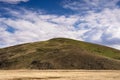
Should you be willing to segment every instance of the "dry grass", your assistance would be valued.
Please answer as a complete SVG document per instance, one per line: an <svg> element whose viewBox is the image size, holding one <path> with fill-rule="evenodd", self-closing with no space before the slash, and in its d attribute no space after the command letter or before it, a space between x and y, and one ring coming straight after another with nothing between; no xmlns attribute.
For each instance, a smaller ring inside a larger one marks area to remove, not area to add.
<svg viewBox="0 0 120 80"><path fill-rule="evenodd" d="M119 70L115 71L117 70L1 70L0 73L0 80L120 80L120 72Z"/></svg>

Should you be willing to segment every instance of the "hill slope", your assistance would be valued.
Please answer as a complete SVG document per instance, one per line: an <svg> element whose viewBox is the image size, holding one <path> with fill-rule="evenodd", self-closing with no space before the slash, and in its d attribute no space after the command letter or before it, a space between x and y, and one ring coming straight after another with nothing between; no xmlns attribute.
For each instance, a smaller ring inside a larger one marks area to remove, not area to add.
<svg viewBox="0 0 120 80"><path fill-rule="evenodd" d="M118 50L103 46L95 44L88 43L70 39L62 38L55 38L47 41L31 43L14 46L2 49L0 49L0 69L120 69L120 51Z"/></svg>

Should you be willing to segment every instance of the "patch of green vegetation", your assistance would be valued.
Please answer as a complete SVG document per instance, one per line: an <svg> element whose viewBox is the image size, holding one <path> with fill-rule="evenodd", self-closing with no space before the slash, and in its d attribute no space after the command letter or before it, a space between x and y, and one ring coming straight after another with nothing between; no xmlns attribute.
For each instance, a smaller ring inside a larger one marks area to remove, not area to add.
<svg viewBox="0 0 120 80"><path fill-rule="evenodd" d="M68 44L68 47L73 46L75 46L77 49L79 47L80 50L86 51L86 52L95 54L107 57L120 60L120 50L118 50L108 47L96 44L94 44L86 42L79 41L65 38L57 38L49 40L51 44L55 44L53 43L56 42L61 43L63 47L67 46Z"/></svg>

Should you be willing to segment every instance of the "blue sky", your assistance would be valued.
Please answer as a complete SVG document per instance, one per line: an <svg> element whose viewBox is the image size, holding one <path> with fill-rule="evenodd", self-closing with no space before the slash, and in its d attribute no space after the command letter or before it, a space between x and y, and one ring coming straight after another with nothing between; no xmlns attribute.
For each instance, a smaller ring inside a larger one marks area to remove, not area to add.
<svg viewBox="0 0 120 80"><path fill-rule="evenodd" d="M47 40L52 38L61 37L70 38L83 41L95 43L104 45L118 49L120 49L120 0L0 0L0 47L6 47L30 42L41 41Z"/></svg>

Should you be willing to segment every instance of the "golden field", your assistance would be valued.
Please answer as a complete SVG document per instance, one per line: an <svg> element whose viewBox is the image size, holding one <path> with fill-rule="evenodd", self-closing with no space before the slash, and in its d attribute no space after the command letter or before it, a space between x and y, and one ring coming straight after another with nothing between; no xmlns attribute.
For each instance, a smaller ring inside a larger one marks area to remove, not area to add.
<svg viewBox="0 0 120 80"><path fill-rule="evenodd" d="M0 70L0 80L120 80L120 71L118 70Z"/></svg>

